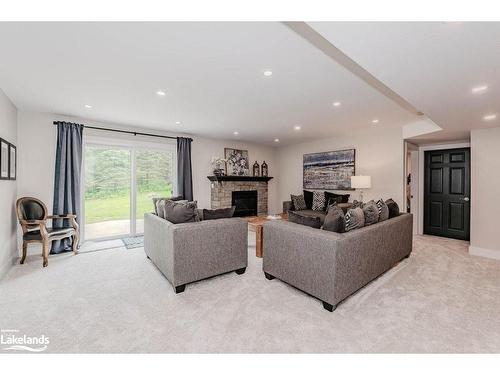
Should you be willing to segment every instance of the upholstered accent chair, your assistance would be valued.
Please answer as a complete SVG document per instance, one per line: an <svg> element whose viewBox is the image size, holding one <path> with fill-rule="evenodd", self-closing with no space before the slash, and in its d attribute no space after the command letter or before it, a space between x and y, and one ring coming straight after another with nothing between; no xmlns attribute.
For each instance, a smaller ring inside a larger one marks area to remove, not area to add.
<svg viewBox="0 0 500 375"><path fill-rule="evenodd" d="M16 205L16 210L19 222L23 231L23 251L20 263L22 264L26 261L27 247L29 243L42 243L43 268L48 265L49 246L52 241L59 240L70 237L72 237L72 250L76 255L79 241L79 227L76 221L76 215L70 214L47 216L47 206L41 200L31 197L22 197L17 200ZM49 227L46 223L50 220L64 220L69 221L70 226L54 227Z"/></svg>

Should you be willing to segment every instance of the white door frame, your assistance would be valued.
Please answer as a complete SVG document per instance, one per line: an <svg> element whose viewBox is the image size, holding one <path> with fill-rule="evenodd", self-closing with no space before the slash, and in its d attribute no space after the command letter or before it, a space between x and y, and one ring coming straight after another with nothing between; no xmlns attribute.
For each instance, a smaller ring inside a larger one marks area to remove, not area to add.
<svg viewBox="0 0 500 375"><path fill-rule="evenodd" d="M137 187L135 161L135 151L150 150L157 151L172 152L172 163L173 167L172 176L172 187L174 197L177 193L177 161L176 145L172 142L168 143L152 142L136 140L119 139L115 139L104 136L84 135L83 139L82 168L80 200L82 216L82 220L80 228L82 242L85 242L85 193L84 189L85 183L85 149L87 145L110 146L125 149L130 151L131 162L130 210L130 233L121 235L117 235L94 239L98 241L117 239L137 234L136 231L136 201Z"/></svg>

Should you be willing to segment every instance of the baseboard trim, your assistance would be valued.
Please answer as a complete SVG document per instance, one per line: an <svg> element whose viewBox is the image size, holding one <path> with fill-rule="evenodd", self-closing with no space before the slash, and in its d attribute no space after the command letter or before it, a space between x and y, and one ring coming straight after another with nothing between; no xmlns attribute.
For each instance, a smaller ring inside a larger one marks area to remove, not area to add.
<svg viewBox="0 0 500 375"><path fill-rule="evenodd" d="M493 259L500 260L500 250L496 250L477 247L473 246L469 246L469 254L476 256L478 256Z"/></svg>

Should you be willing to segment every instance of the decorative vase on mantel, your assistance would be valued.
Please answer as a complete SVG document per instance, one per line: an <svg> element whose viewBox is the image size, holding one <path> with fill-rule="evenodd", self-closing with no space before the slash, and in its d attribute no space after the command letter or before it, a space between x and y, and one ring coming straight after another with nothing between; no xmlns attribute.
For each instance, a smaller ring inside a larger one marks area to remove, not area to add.
<svg viewBox="0 0 500 375"><path fill-rule="evenodd" d="M268 175L268 166L264 160L261 167L262 170L261 175L263 177L267 177Z"/></svg>
<svg viewBox="0 0 500 375"><path fill-rule="evenodd" d="M258 162L256 160L253 166L253 176L255 177L259 177L260 175L260 167Z"/></svg>

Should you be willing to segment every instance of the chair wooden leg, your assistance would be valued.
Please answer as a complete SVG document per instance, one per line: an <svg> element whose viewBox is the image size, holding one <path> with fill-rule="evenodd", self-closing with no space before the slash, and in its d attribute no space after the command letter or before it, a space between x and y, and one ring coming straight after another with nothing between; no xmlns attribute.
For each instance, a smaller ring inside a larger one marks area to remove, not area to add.
<svg viewBox="0 0 500 375"><path fill-rule="evenodd" d="M47 267L48 263L49 242L50 241L43 241L42 249L43 263L43 267Z"/></svg>
<svg viewBox="0 0 500 375"><path fill-rule="evenodd" d="M23 241L22 248L22 257L20 261L20 264L24 264L26 258L27 252L27 244L28 246L27 242Z"/></svg>
<svg viewBox="0 0 500 375"><path fill-rule="evenodd" d="M79 236L78 233L75 233L72 237L72 248L73 252L75 255L79 253L78 252Z"/></svg>

